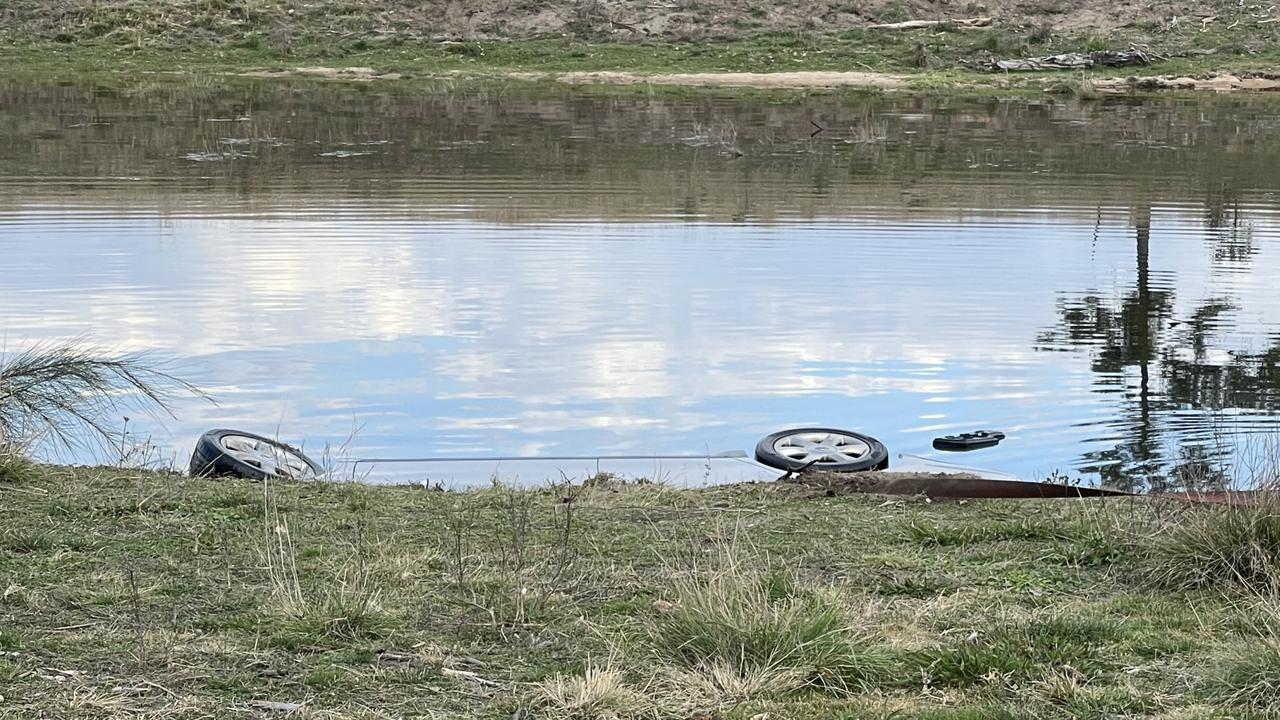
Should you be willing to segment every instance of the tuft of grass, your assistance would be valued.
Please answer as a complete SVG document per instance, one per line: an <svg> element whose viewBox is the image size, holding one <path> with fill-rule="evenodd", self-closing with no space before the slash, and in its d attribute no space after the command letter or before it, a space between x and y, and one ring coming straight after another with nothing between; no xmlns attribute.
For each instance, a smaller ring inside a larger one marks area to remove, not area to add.
<svg viewBox="0 0 1280 720"><path fill-rule="evenodd" d="M16 451L7 449L0 445L0 484L15 485L21 485L29 483L40 477L40 473L36 465Z"/></svg>
<svg viewBox="0 0 1280 720"><path fill-rule="evenodd" d="M346 675L342 668L334 666L324 666L310 670L304 678L303 683L310 688L318 690L324 690L336 688L342 685Z"/></svg>
<svg viewBox="0 0 1280 720"><path fill-rule="evenodd" d="M12 652L23 649L24 645L23 638L17 631L3 628L0 628L0 650Z"/></svg>
<svg viewBox="0 0 1280 720"><path fill-rule="evenodd" d="M52 550L56 544L52 536L47 532L39 529L13 528L0 532L0 547L17 554L42 553Z"/></svg>
<svg viewBox="0 0 1280 720"><path fill-rule="evenodd" d="M1233 644L1220 652L1218 664L1203 681L1200 689L1206 697L1216 703L1266 710L1280 709L1280 638L1270 636Z"/></svg>
<svg viewBox="0 0 1280 720"><path fill-rule="evenodd" d="M816 592L801 593L779 592L780 587L794 588L794 584L780 584L775 573L767 576L732 565L728 569L715 572L702 579L684 577L674 583L674 606L658 618L651 629L652 643L663 659L700 677L721 693L745 697L781 694L808 687L837 692L854 692L874 688L891 665L887 654L873 645L849 622L838 599Z"/></svg>
<svg viewBox="0 0 1280 720"><path fill-rule="evenodd" d="M272 642L279 647L294 649L340 645L383 638L389 635L393 626L390 618L382 612L375 596L365 590L356 590L341 585L323 592L303 605L288 611L272 636Z"/></svg>
<svg viewBox="0 0 1280 720"><path fill-rule="evenodd" d="M937 596L955 590L955 583L948 578L928 575L897 573L885 581L878 584L876 591L879 595L909 597L923 599Z"/></svg>
<svg viewBox="0 0 1280 720"><path fill-rule="evenodd" d="M1205 588L1229 584L1242 585L1259 591L1280 587L1280 495L1273 491L1263 491L1249 504L1237 503L1220 506L1193 506L1156 535L1149 547L1149 577L1159 585L1188 589Z"/></svg>
<svg viewBox="0 0 1280 720"><path fill-rule="evenodd" d="M316 556L315 548L298 549L288 519L281 508L276 483L264 482L262 497L262 541L259 552L271 589L272 606L279 622L271 640L278 646L294 649L346 643L385 637L391 627L390 618L381 610L382 586L374 575L368 555L372 543L365 537L363 516L357 516L354 527L357 533L346 553L339 555L325 583L317 585L302 583L299 557ZM348 499L348 506L360 513L367 511L360 496ZM224 492L216 496L220 502L229 496ZM236 501L247 502L247 497Z"/></svg>
<svg viewBox="0 0 1280 720"><path fill-rule="evenodd" d="M1130 687L1123 685L1095 686L1082 679L1079 674L1069 669L1051 672L1043 681L1038 683L1042 695L1053 704L1066 710L1070 717L1082 720L1106 720L1117 717L1142 716L1152 709L1154 704L1150 698Z"/></svg>
<svg viewBox="0 0 1280 720"><path fill-rule="evenodd" d="M559 674L536 684L528 705L541 717L550 720L619 720L653 714L653 703L645 689L632 686L621 671L608 667L589 666L583 674L570 676Z"/></svg>
<svg viewBox="0 0 1280 720"><path fill-rule="evenodd" d="M971 707L927 709L910 715L913 720L1024 720L1026 716L995 704ZM888 720L903 717L896 712L888 716Z"/></svg>
<svg viewBox="0 0 1280 720"><path fill-rule="evenodd" d="M170 401L176 392L190 393L202 397L209 397L193 385L157 368L143 355L133 354L105 356L77 343L37 345L21 352L0 356L0 448L9 448L38 439L51 438L66 446L81 445L87 437L111 446L117 440L108 421L123 404L170 415Z"/></svg>

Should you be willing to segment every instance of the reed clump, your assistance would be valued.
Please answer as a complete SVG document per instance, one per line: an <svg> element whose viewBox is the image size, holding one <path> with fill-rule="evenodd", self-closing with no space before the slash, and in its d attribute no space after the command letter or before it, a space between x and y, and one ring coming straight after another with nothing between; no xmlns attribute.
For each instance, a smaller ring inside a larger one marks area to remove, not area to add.
<svg viewBox="0 0 1280 720"><path fill-rule="evenodd" d="M65 448L97 443L111 448L120 439L115 427L120 411L131 408L172 417L171 404L177 394L188 394L209 398L203 391L163 369L146 354L112 354L101 352L81 342L38 344L23 351L0 355L0 452L10 455L24 455L26 450L42 442L52 442Z"/></svg>

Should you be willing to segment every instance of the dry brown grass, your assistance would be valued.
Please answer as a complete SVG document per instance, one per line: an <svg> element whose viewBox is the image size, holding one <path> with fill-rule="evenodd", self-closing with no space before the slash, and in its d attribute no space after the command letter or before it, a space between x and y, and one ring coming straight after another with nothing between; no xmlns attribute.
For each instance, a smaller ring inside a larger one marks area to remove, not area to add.
<svg viewBox="0 0 1280 720"><path fill-rule="evenodd" d="M581 675L558 674L547 680L537 683L529 701L530 708L541 716L553 720L617 720L657 716L656 708L648 687L632 685L622 671L606 666L589 665Z"/></svg>

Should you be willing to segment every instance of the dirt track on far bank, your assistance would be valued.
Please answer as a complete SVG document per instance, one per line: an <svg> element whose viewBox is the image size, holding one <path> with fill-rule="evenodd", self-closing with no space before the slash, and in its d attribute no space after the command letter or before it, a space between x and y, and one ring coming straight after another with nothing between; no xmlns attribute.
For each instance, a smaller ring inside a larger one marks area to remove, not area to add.
<svg viewBox="0 0 1280 720"><path fill-rule="evenodd" d="M671 86L782 89L864 88L886 90L906 90L911 88L912 75L856 71L803 71L764 73L741 72L644 74L620 71L593 71L589 72L507 72L499 76L522 81L549 81L575 85L605 84L622 85L650 84ZM1155 76L1095 78L1088 81L1098 93L1108 94L1163 90L1226 92L1280 92L1280 76L1219 74L1195 77L1166 75ZM301 67L285 70L257 70L240 73L252 77L279 77L300 76L350 80L399 80L405 76L365 67ZM1056 73L1036 73L1032 74L976 76L970 81L953 81L960 89L1009 88L1070 81L1073 77ZM446 77L461 77L455 73Z"/></svg>
<svg viewBox="0 0 1280 720"><path fill-rule="evenodd" d="M716 73L640 74L614 71L593 72L539 73L512 73L507 76L517 79L550 80L571 84L646 84L715 87L790 88L813 88L858 87L889 89L901 89L907 87L907 76L872 72L804 71L765 73L738 72Z"/></svg>
<svg viewBox="0 0 1280 720"><path fill-rule="evenodd" d="M597 72L537 73L511 73L507 76L518 79L551 80L569 84L643 84L718 87L737 87L787 89L854 87L894 90L909 89L912 76L874 72L808 71L765 73L715 73L641 74L625 72L602 71ZM1190 90L1219 92L1242 91L1280 91L1280 77L1262 76L1237 76L1227 72L1203 77L1158 76L1097 78L1090 81L1096 90L1103 93L1126 93L1138 90ZM959 81L958 87L972 89L1017 87L1037 83L1072 80L1072 76L1056 73L1036 73L1013 75L976 76L971 82Z"/></svg>

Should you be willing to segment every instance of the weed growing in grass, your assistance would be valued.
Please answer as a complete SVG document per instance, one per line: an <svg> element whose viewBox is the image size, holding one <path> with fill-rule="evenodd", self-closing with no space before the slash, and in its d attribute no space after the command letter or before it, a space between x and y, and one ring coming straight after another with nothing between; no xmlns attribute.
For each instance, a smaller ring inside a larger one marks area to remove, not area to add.
<svg viewBox="0 0 1280 720"><path fill-rule="evenodd" d="M495 625L521 624L541 616L557 598L568 594L579 582L573 575L576 556L574 512L579 490L566 483L553 485L547 493L504 486L495 479L489 491L458 503L448 510L446 518L447 535L442 541L449 566L448 573L460 600L468 607L482 609ZM475 538L482 535L490 540L482 547L476 545Z"/></svg>
<svg viewBox="0 0 1280 720"><path fill-rule="evenodd" d="M341 562L333 577L314 592L304 606L294 613L293 629L333 641L348 642L385 635L390 628L389 620L381 611L381 592L370 572L362 542L357 541L348 556Z"/></svg>
<svg viewBox="0 0 1280 720"><path fill-rule="evenodd" d="M878 594L886 596L898 596L924 599L939 595L955 589L955 583L948 578L925 575L901 573L894 573L891 577L879 583L877 587Z"/></svg>
<svg viewBox="0 0 1280 720"><path fill-rule="evenodd" d="M911 714L912 720L1026 720L1026 716L1012 711L1006 707L995 705L983 705L974 707L925 709ZM885 720L896 720L903 715L895 712L887 716ZM852 716L847 716L845 720L853 720Z"/></svg>
<svg viewBox="0 0 1280 720"><path fill-rule="evenodd" d="M23 648L24 644L21 636L16 631L0 628L0 650L11 651L15 651Z"/></svg>
<svg viewBox="0 0 1280 720"><path fill-rule="evenodd" d="M0 658L0 682L13 682L17 680L23 671L23 668L18 663L12 662L4 658ZM1 643L0 647L4 647Z"/></svg>
<svg viewBox="0 0 1280 720"><path fill-rule="evenodd" d="M377 609L376 596L366 588L340 584L336 587L321 591L304 606L290 613L272 635L272 644L282 648L294 650L311 646L348 643L387 636L391 629L389 619Z"/></svg>
<svg viewBox="0 0 1280 720"><path fill-rule="evenodd" d="M372 576L366 555L367 549L362 524L356 523L357 534L349 553L323 585L305 592L299 579L298 554L288 523L277 502L274 483L267 479L263 484L263 545L261 553L269 580L275 607L286 619L275 635L275 642L283 647L296 648L321 641L346 642L384 634L388 625L387 619L380 611L380 592Z"/></svg>
<svg viewBox="0 0 1280 720"><path fill-rule="evenodd" d="M332 689L341 685L345 678L346 673L341 668L332 666L325 666L310 670L302 682L310 688L320 690Z"/></svg>
<svg viewBox="0 0 1280 720"><path fill-rule="evenodd" d="M54 548L55 544L53 537L47 532L42 530L18 529L7 529L0 533L0 547L15 554L38 553L48 552Z"/></svg>

